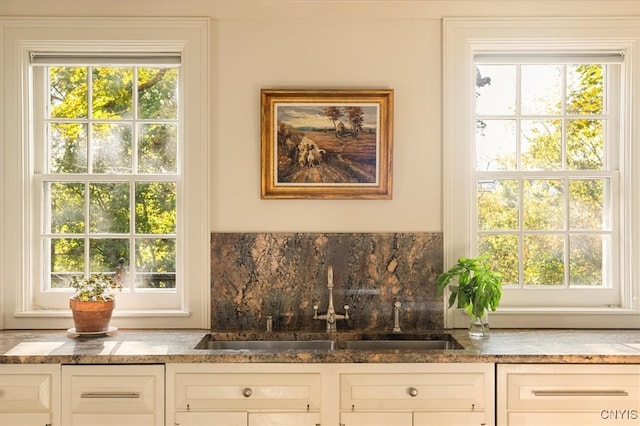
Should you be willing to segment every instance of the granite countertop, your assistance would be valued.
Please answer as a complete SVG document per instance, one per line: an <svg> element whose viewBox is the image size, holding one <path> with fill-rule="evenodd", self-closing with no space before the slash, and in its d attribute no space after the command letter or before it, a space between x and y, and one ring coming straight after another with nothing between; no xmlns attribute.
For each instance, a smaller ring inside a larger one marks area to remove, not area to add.
<svg viewBox="0 0 640 426"><path fill-rule="evenodd" d="M451 334L465 349L419 351L405 350L372 351L339 349L333 350L241 351L231 351L200 349L194 349L209 331L189 329L185 330L119 330L109 335L82 337L73 336L64 331L34 330L18 330L0 331L0 364L43 363L80 364L223 363L433 363L479 362L500 363L576 363L640 364L640 330L492 330L489 339L475 340L469 338L466 330L445 330L441 332ZM215 333L218 340L248 340L254 338L268 340L297 340L302 333L261 333L241 332L237 333ZM338 333L337 339L348 338L348 333ZM320 339L326 338L327 334L317 333Z"/></svg>

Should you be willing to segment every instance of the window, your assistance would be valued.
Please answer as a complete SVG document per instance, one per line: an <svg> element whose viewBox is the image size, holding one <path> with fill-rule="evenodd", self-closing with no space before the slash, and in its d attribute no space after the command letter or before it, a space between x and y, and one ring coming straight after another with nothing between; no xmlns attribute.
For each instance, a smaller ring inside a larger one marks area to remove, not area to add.
<svg viewBox="0 0 640 426"><path fill-rule="evenodd" d="M18 179L18 188L5 194L22 213L12 217L20 224L13 240L25 243L12 259L25 267L3 276L5 282L25 282L15 287L15 304L4 304L6 327L60 328L68 314L68 298L74 291L67 286L70 276L97 273L114 274L117 269L125 268L123 293L118 294L115 316L121 327L208 327L206 296L208 280L209 212L203 200L208 198L207 147L207 50L208 36L206 20L129 21L125 20L90 22L71 20L34 21L15 19L6 22L8 38L17 54L2 65L8 71L3 88L16 103L23 105L14 120L6 109L7 122L25 123L11 130L7 175ZM23 83L15 93L6 87L19 81ZM60 29L74 27L73 37ZM121 41L128 34L134 42ZM12 151L17 165L11 167ZM52 320L43 325L42 316ZM144 37L135 28L143 28Z"/></svg>
<svg viewBox="0 0 640 426"><path fill-rule="evenodd" d="M619 35L633 34L630 19L608 27L607 36L595 41L588 22L567 21L564 28L556 22L488 21L449 20L446 27L445 96L445 236L445 259L449 263L461 256L485 254L503 275L504 294L496 326L563 326L568 327L637 326L638 284L629 240L638 236L630 231L639 225L632 201L640 195L631 185L634 170L629 166L638 158L631 145L631 103L633 44ZM470 83L453 87L453 80L465 79ZM457 313L451 313L449 324L456 324ZM593 313L607 314L607 319L595 319Z"/></svg>

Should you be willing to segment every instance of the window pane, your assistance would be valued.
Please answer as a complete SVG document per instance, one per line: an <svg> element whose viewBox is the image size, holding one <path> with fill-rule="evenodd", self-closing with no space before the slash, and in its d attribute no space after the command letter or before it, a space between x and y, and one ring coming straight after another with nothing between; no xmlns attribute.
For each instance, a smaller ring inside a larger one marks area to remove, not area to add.
<svg viewBox="0 0 640 426"><path fill-rule="evenodd" d="M55 238L51 239L45 239L45 250L49 253L51 269L51 288L64 288L68 287L68 280L74 275L84 275L84 239L80 238Z"/></svg>
<svg viewBox="0 0 640 426"><path fill-rule="evenodd" d="M478 120L476 127L476 170L481 171L512 170L516 170L517 165L516 160L516 124L515 120Z"/></svg>
<svg viewBox="0 0 640 426"><path fill-rule="evenodd" d="M476 114L481 115L513 115L516 111L516 65L478 65L476 68Z"/></svg>
<svg viewBox="0 0 640 426"><path fill-rule="evenodd" d="M519 284L519 264L518 235L501 235L481 234L478 239L478 250L479 254L488 256L492 268L502 274L502 285L515 285Z"/></svg>
<svg viewBox="0 0 640 426"><path fill-rule="evenodd" d="M177 99L177 92L178 72L178 68L138 68L138 94L139 118L146 119L177 119L178 104Z"/></svg>
<svg viewBox="0 0 640 426"><path fill-rule="evenodd" d="M140 137L138 151L138 173L173 173L177 172L177 126L166 124L145 124L139 126L139 131Z"/></svg>
<svg viewBox="0 0 640 426"><path fill-rule="evenodd" d="M597 235L572 235L570 238L569 264L570 270L570 286L602 286L604 281L603 278L603 257L605 242L609 238Z"/></svg>
<svg viewBox="0 0 640 426"><path fill-rule="evenodd" d="M95 233L128 233L130 228L130 183L92 183L89 185L90 191L90 232Z"/></svg>
<svg viewBox="0 0 640 426"><path fill-rule="evenodd" d="M564 184L562 180L552 179L532 179L523 181L523 192L524 228L530 230L560 230L565 228L564 223Z"/></svg>
<svg viewBox="0 0 640 426"><path fill-rule="evenodd" d="M605 214L605 210L608 206L604 199L605 180L598 180L594 179L580 180L569 180L569 212L570 228L575 229L598 230L607 229L610 227L604 218L610 216Z"/></svg>
<svg viewBox="0 0 640 426"><path fill-rule="evenodd" d="M511 230L518 229L519 217L518 190L518 180L511 180L503 179L501 180L486 180L478 181L477 190L477 198L478 230Z"/></svg>
<svg viewBox="0 0 640 426"><path fill-rule="evenodd" d="M560 120L522 120L521 134L522 170L560 170L562 166L562 128Z"/></svg>
<svg viewBox="0 0 640 426"><path fill-rule="evenodd" d="M599 114L603 113L604 97L604 67L600 64L591 64L587 65L568 65L567 68L567 112L570 114Z"/></svg>
<svg viewBox="0 0 640 426"><path fill-rule="evenodd" d="M560 114L563 96L561 95L562 81L562 65L521 65L521 110L523 114L537 115Z"/></svg>
<svg viewBox="0 0 640 426"><path fill-rule="evenodd" d="M49 169L51 173L86 173L87 169L87 124L63 123L53 123L48 126L49 154Z"/></svg>
<svg viewBox="0 0 640 426"><path fill-rule="evenodd" d="M176 254L176 250L175 239L140 239L136 241L136 269L138 273L136 275L136 287L141 288L175 288Z"/></svg>
<svg viewBox="0 0 640 426"><path fill-rule="evenodd" d="M93 154L92 169L92 173L113 173L120 174L131 173L132 167L132 126L121 124L94 124L92 127L92 150Z"/></svg>
<svg viewBox="0 0 640 426"><path fill-rule="evenodd" d="M88 115L87 90L87 67L49 67L49 118L86 118Z"/></svg>
<svg viewBox="0 0 640 426"><path fill-rule="evenodd" d="M603 120L567 120L567 168L570 170L603 170L605 165L604 150L604 125Z"/></svg>
<svg viewBox="0 0 640 426"><path fill-rule="evenodd" d="M140 234L173 234L176 230L176 183L136 183L136 232Z"/></svg>
<svg viewBox="0 0 640 426"><path fill-rule="evenodd" d="M115 273L116 269L119 265L119 258L129 259L129 239L89 239L90 273Z"/></svg>
<svg viewBox="0 0 640 426"><path fill-rule="evenodd" d="M133 69L122 67L94 67L92 71L93 82L92 83L92 117L95 119L114 119L131 118L133 105L132 90Z"/></svg>
<svg viewBox="0 0 640 426"><path fill-rule="evenodd" d="M45 203L49 205L49 210L48 219L45 224L46 227L45 232L58 234L63 233L83 233L85 224L84 211L84 189L85 187L83 183L63 183L47 182L45 185Z"/></svg>
<svg viewBox="0 0 640 426"><path fill-rule="evenodd" d="M554 286L564 285L564 237L557 235L526 235L524 238L524 245L523 250L524 256L523 260L524 272L524 284L530 286L539 286L543 285Z"/></svg>

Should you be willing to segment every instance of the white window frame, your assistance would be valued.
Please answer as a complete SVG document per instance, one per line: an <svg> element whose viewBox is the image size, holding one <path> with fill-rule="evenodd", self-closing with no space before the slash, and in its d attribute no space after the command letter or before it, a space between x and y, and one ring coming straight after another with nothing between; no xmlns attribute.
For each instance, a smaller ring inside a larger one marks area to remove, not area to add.
<svg viewBox="0 0 640 426"><path fill-rule="evenodd" d="M179 222L176 297L171 307L152 307L124 306L114 312L113 324L122 328L210 328L209 279L210 275L209 184L209 20L205 18L117 18L42 18L2 18L0 22L0 41L3 54L0 86L3 152L0 161L4 169L0 216L2 223L0 230L0 297L0 328L67 328L71 325L69 309L53 309L34 304L34 285L43 274L35 266L38 262L31 242L38 241L37 214L30 213L35 207L33 170L35 158L33 125L30 121L31 106L29 70L29 52L91 52L105 54L115 52L130 54L136 52L157 53L178 52L183 60L180 72L184 147L179 168L182 172L179 184L181 195L178 199Z"/></svg>
<svg viewBox="0 0 640 426"><path fill-rule="evenodd" d="M585 306L554 306L541 302L552 290L536 289L526 290L529 304L509 293L524 291L505 288L501 305L496 312L490 314L492 327L624 328L640 328L640 264L637 260L640 255L640 188L629 183L640 181L640 140L637 125L640 121L639 57L640 17L631 18L483 19L445 18L443 24L443 80L444 84L443 99L443 200L444 268L448 269L460 256L476 256L475 234L476 188L474 184L475 98L475 74L474 55L489 51L511 51L515 53L564 51L596 52L617 50L625 54L625 68L622 78L623 95L621 149L621 177L620 196L622 200L620 215L621 234L625 236L617 248L622 253L619 268L620 306L591 307ZM468 319L461 309L447 309L445 317L445 326L451 328L468 326Z"/></svg>

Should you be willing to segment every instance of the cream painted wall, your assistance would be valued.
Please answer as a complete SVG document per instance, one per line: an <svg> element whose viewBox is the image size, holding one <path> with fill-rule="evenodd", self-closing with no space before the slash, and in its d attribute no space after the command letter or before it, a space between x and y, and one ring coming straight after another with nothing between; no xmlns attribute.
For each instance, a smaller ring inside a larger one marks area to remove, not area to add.
<svg viewBox="0 0 640 426"><path fill-rule="evenodd" d="M447 16L539 16L547 18L566 16L623 16L640 14L640 1L526 0L496 1L452 0L448 1L318 0L249 1L239 0L0 0L0 16L207 16L211 18L211 75L212 97L211 134L211 231L285 231L305 232L442 231L441 18ZM261 88L374 88L395 89L395 123L393 161L393 199L384 201L314 200L260 200L260 149L259 92Z"/></svg>

